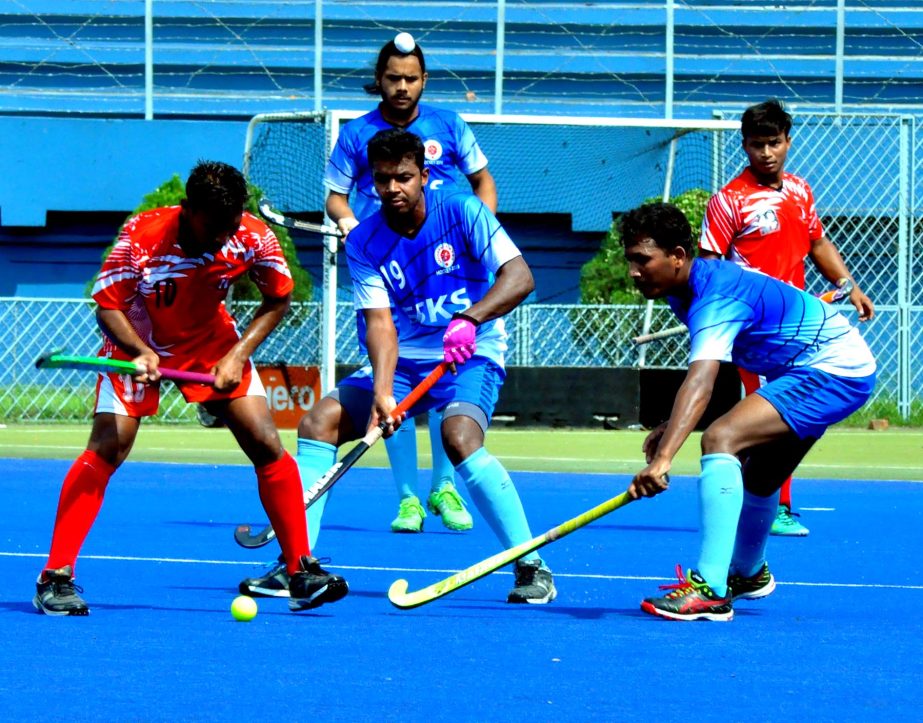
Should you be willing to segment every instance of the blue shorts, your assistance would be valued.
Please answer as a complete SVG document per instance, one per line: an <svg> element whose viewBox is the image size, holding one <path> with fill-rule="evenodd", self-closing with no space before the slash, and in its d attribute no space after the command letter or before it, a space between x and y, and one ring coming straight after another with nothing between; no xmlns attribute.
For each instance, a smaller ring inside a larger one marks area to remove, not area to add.
<svg viewBox="0 0 923 723"><path fill-rule="evenodd" d="M493 361L484 357L476 356L462 364L457 365L457 376L447 372L409 412L408 418L434 408L443 412L443 417L462 415L472 417L486 433L505 377L505 371ZM372 366L365 366L341 381L336 389L328 395L339 401L351 418L356 430L364 430L368 422L373 399ZM398 402L407 396L436 366L436 362L399 359L395 373L393 395Z"/></svg>
<svg viewBox="0 0 923 723"><path fill-rule="evenodd" d="M876 374L857 378L837 376L809 367L801 367L792 370L768 383L754 392L768 400L800 439L820 438L829 426L843 420L865 404L875 387Z"/></svg>

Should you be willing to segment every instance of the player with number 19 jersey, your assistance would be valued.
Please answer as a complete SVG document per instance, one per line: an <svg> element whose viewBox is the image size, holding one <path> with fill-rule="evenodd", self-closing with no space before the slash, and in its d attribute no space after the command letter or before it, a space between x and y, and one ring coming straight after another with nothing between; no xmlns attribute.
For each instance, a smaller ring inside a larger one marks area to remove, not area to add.
<svg viewBox="0 0 923 723"><path fill-rule="evenodd" d="M761 184L748 167L710 199L707 206L699 245L702 250L713 252L745 267L754 268L801 289L805 288L805 273L804 260L810 252L812 242L823 237L823 228L816 211L812 190L804 179L789 173L783 173L781 189Z"/></svg>
<svg viewBox="0 0 923 723"><path fill-rule="evenodd" d="M417 117L404 129L419 136L423 141L426 167L429 171L428 190L450 190L461 181L458 171L467 177L487 167L488 161L478 144L470 127L457 113L419 103ZM367 153L368 142L376 133L393 127L377 108L343 126L325 171L325 186L330 190L347 195L355 188L355 197L351 205L357 219L362 220L374 213L382 204L375 190Z"/></svg>
<svg viewBox="0 0 923 723"><path fill-rule="evenodd" d="M294 284L278 240L266 225L250 214L244 213L238 230L217 253L187 257L179 243L180 206L174 206L141 213L128 221L101 269L93 290L93 299L101 308L123 311L140 337L172 368L208 373L241 338L235 323L224 302L231 284L248 272L265 296L281 299L290 293ZM196 402L245 396L253 376L252 365L247 362L242 383L232 392L220 393L208 386L183 384L179 387L188 402ZM128 355L107 339L100 354L117 359L131 359Z"/></svg>
<svg viewBox="0 0 923 723"><path fill-rule="evenodd" d="M440 362L444 356L442 338L453 313L464 311L487 294L497 269L522 254L494 216L475 195L459 192L447 194L426 193L427 218L414 238L405 237L389 227L381 210L362 222L350 233L346 249L354 290L354 302L357 310L393 307L398 321L400 357L413 360ZM487 357L503 369L507 338L502 318L480 324L477 330L477 356Z"/></svg>

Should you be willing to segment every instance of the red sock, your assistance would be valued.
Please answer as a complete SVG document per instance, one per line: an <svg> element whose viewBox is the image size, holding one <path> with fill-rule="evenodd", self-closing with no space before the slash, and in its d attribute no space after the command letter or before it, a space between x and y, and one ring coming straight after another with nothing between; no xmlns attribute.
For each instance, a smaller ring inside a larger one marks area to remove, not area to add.
<svg viewBox="0 0 923 723"><path fill-rule="evenodd" d="M289 573L297 572L299 559L302 555L310 555L307 532L302 486L297 465L291 455L286 452L282 458L269 464L256 468L261 502L275 531L284 555Z"/></svg>
<svg viewBox="0 0 923 723"><path fill-rule="evenodd" d="M115 468L91 450L85 450L74 462L64 480L60 494L49 557L45 569L58 569L68 565L74 568L77 556L100 510L106 488Z"/></svg>
<svg viewBox="0 0 923 723"><path fill-rule="evenodd" d="M791 511L791 490L792 478L790 475L783 484L780 490L780 497L779 504L787 507Z"/></svg>

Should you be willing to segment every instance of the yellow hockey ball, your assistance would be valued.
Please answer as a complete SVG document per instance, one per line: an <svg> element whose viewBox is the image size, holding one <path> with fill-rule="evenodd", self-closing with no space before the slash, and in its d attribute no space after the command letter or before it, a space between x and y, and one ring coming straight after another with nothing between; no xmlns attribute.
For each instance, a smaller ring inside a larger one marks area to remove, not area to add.
<svg viewBox="0 0 923 723"><path fill-rule="evenodd" d="M231 605L231 613L235 620L243 622L250 621L256 616L258 609L256 601L252 598L247 596L242 595L235 598Z"/></svg>

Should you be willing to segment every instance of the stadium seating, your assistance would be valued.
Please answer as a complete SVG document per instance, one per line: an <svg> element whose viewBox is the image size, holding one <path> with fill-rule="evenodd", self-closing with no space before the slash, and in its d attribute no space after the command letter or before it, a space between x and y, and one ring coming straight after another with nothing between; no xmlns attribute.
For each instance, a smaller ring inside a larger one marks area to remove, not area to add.
<svg viewBox="0 0 923 723"><path fill-rule="evenodd" d="M667 61L665 0L635 0L632 4L566 1L506 3L503 63L503 112L663 116ZM153 48L155 111L158 115L248 116L263 112L314 108L315 6L311 3L225 1L204 3L180 1L154 3ZM717 105L737 103L741 97L777 95L809 105L833 106L836 65L836 0L789 1L782 9L754 3L687 0L676 4L674 42L674 113L700 116ZM124 0L102 3L86 0L0 1L0 112L142 113L144 109L144 3ZM334 108L356 107L376 49L399 28L414 32L428 53L431 76L428 96L461 111L492 112L497 64L497 7L494 3L429 1L402 4L346 1L323 3L323 106ZM882 0L846 2L843 103L862 106L916 105L923 89L923 15L908 2L904 10Z"/></svg>

